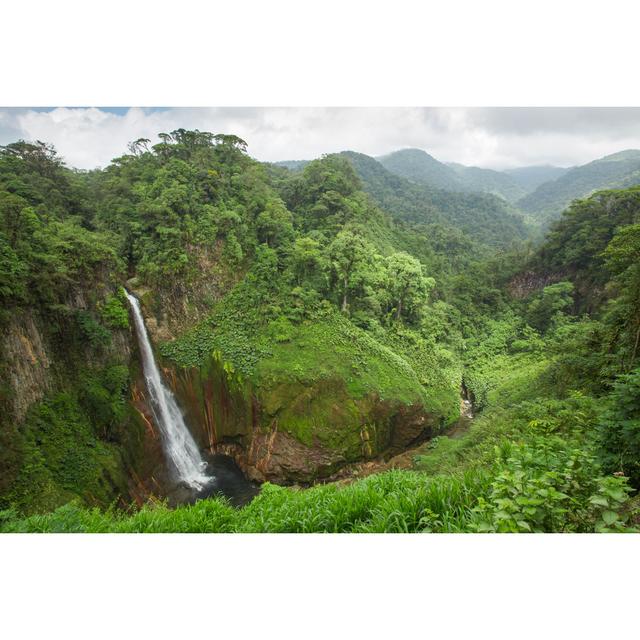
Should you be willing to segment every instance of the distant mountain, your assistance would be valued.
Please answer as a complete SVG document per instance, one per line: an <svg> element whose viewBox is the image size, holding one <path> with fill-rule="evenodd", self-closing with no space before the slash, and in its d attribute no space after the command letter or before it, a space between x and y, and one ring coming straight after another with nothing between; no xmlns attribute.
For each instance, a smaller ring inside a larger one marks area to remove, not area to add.
<svg viewBox="0 0 640 640"><path fill-rule="evenodd" d="M454 169L440 162L424 151L419 149L403 149L375 159L384 167L395 174L404 178L433 187L455 191L467 190L457 173Z"/></svg>
<svg viewBox="0 0 640 640"><path fill-rule="evenodd" d="M621 188L640 184L640 150L625 150L571 169L554 181L543 183L532 192L517 202L518 207L538 221L545 224L559 217L561 213L574 199L586 197L599 190Z"/></svg>
<svg viewBox="0 0 640 640"><path fill-rule="evenodd" d="M347 151L340 154L350 161L363 183L364 188L381 208L397 219L418 224L438 224L458 229L482 244L503 247L528 236L529 231L521 215L511 206L501 198L488 194L443 190L414 182L388 171L377 159L355 152Z"/></svg>
<svg viewBox="0 0 640 640"><path fill-rule="evenodd" d="M552 181L557 179L569 171L571 169L549 165L541 165L537 166L526 166L502 171L514 179L526 193L532 192L543 183Z"/></svg>
<svg viewBox="0 0 640 640"><path fill-rule="evenodd" d="M279 161L272 163L278 166L286 168L290 170L295 171L301 170L310 162L307 160L287 160L283 161Z"/></svg>
<svg viewBox="0 0 640 640"><path fill-rule="evenodd" d="M447 163L457 174L464 187L469 190L497 195L514 204L518 200L526 195L527 190L522 187L516 179L506 173L493 170L453 163Z"/></svg>
<svg viewBox="0 0 640 640"><path fill-rule="evenodd" d="M388 170L397 175L412 181L432 187L455 192L476 192L492 194L514 203L528 193L514 178L502 172L476 167L471 167L456 163L442 163L421 149L404 149L376 159Z"/></svg>

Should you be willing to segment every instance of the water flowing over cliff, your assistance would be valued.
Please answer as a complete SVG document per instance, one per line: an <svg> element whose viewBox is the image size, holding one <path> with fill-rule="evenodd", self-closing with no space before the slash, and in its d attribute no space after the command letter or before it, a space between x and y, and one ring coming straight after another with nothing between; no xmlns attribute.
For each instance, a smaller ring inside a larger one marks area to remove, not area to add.
<svg viewBox="0 0 640 640"><path fill-rule="evenodd" d="M161 375L155 360L140 308L138 300L128 292L126 294L132 310L139 344L145 380L155 421L160 430L165 454L177 480L196 490L200 490L213 483L214 478L205 474L206 463L203 459L196 443L187 426L173 394L162 381Z"/></svg>

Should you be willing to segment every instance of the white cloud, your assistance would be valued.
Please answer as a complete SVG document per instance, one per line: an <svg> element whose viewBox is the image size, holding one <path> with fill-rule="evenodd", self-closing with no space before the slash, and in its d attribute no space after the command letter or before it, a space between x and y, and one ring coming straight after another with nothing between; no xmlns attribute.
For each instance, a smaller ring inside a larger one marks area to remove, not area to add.
<svg viewBox="0 0 640 640"><path fill-rule="evenodd" d="M494 168L502 168L535 164L556 164L565 166L583 163L622 149L640 147L640 109L556 108L310 108L227 108L176 108L161 110L135 108L119 113L93 108L58 108L48 111L25 109L0 109L0 144L19 138L38 139L54 144L69 165L85 169L107 165L111 159L125 153L128 142L143 136L157 141L157 133L181 127L236 134L248 141L250 154L260 160L309 159L327 153L349 149L375 156L408 147L422 148L440 160Z"/></svg>

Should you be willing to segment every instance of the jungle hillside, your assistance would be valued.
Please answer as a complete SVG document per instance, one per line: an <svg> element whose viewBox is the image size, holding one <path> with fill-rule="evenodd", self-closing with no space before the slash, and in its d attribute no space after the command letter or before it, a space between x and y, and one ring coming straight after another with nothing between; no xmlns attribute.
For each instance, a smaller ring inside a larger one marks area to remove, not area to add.
<svg viewBox="0 0 640 640"><path fill-rule="evenodd" d="M127 152L99 170L77 170L66 165L52 144L21 140L0 147L0 532L626 532L640 528L640 151L625 151L576 167L525 167L505 172L440 162L422 149L405 149L377 158L346 150L307 161L259 162L248 155L246 141L234 135L180 129L131 142ZM150 358L166 395L174 399L212 485L194 494L176 481L149 376ZM143 327L135 324L133 300L139 305Z"/></svg>

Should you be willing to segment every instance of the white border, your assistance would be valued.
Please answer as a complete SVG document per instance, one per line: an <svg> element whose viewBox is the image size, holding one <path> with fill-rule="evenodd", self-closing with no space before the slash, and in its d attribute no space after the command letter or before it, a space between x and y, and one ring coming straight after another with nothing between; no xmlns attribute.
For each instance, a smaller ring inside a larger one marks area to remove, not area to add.
<svg viewBox="0 0 640 640"><path fill-rule="evenodd" d="M2 5L0 106L239 106L637 106L637 45L638 5L631 0L536 0L437 0L325 0L316 3L297 0L240 0L230 3L189 0L111 0L107 4L82 0L26 0Z"/></svg>
<svg viewBox="0 0 640 640"><path fill-rule="evenodd" d="M163 639L213 637L296 639L445 637L450 638L619 638L637 624L638 536L584 535L403 535L175 535L63 536L3 536L0 541L3 576L0 588L3 636L9 638L63 637L68 640L131 638Z"/></svg>
<svg viewBox="0 0 640 640"><path fill-rule="evenodd" d="M482 106L638 106L638 4L622 0L572 2L567 0L422 2L250 0L226 3L113 0L108 3L51 0L22 2L2 6L0 105L145 106L271 105ZM207 635L240 638L412 638L418 636L480 638L616 637L636 627L638 536L464 536L121 536L0 536L2 635L8 638L194 638Z"/></svg>

